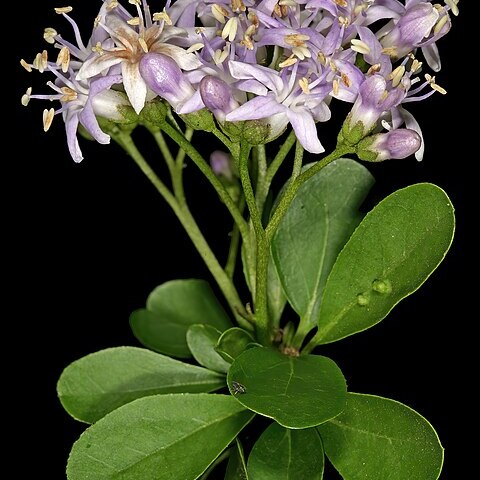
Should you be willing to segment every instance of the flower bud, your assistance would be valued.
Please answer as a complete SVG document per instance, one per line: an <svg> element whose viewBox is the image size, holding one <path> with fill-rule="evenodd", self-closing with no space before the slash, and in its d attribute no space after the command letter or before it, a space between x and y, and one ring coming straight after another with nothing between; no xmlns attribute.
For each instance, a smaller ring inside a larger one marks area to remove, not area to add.
<svg viewBox="0 0 480 480"><path fill-rule="evenodd" d="M239 106L238 102L234 100L231 87L224 81L217 77L207 75L201 81L199 87L201 97L204 104L216 117L220 122L224 121L226 115Z"/></svg>
<svg viewBox="0 0 480 480"><path fill-rule="evenodd" d="M357 150L357 154L360 159L365 161L378 162L389 159L402 159L414 154L418 151L421 146L422 141L418 133L413 130L407 129L396 129L388 132L379 134L366 138L359 143Z"/></svg>
<svg viewBox="0 0 480 480"><path fill-rule="evenodd" d="M143 56L139 64L140 74L149 88L155 93L166 100L171 105L176 109L180 104L190 98L194 93L194 89L180 68L174 60L168 56L157 53L148 53Z"/></svg>
<svg viewBox="0 0 480 480"><path fill-rule="evenodd" d="M210 156L210 164L215 175L224 178L230 182L234 180L233 163L231 157L228 153L219 150L213 151Z"/></svg>

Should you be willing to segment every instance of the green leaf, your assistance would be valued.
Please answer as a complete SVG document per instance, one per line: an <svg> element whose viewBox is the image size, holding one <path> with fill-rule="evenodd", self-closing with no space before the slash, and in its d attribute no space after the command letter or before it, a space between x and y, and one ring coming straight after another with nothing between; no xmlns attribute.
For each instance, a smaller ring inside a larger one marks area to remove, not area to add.
<svg viewBox="0 0 480 480"><path fill-rule="evenodd" d="M251 480L319 480L323 479L324 459L323 447L319 434L315 428L296 430L287 429L273 422L262 434L255 444L248 460L248 472Z"/></svg>
<svg viewBox="0 0 480 480"><path fill-rule="evenodd" d="M262 415L272 418L285 427L299 429L316 426L335 417L343 410L346 396L346 385L345 380L339 368L330 358L314 355L305 355L295 358L284 355L275 350L264 348L251 348L242 353L233 363L228 373L227 380L230 391L241 404Z"/></svg>
<svg viewBox="0 0 480 480"><path fill-rule="evenodd" d="M58 382L57 390L60 401L67 412L77 420L93 423L115 409L138 398L152 395L179 392L186 393L209 392L225 386L225 378L221 375L202 368L186 364L162 355L143 349L132 347L119 347L104 350L91 354L72 363L64 370Z"/></svg>
<svg viewBox="0 0 480 480"><path fill-rule="evenodd" d="M221 334L217 329L208 325L191 325L188 330L186 337L189 348L193 356L198 363L211 370L226 373L230 366L214 349Z"/></svg>
<svg viewBox="0 0 480 480"><path fill-rule="evenodd" d="M444 191L432 184L417 184L395 192L380 203L365 217L338 257L325 287L318 329L315 339L317 344L333 342L366 329L381 321L398 302L418 289L442 261L452 242L455 225L453 206Z"/></svg>
<svg viewBox="0 0 480 480"><path fill-rule="evenodd" d="M237 437L234 450L229 459L224 480L250 480L249 476L248 476L246 463L242 446L240 442Z"/></svg>
<svg viewBox="0 0 480 480"><path fill-rule="evenodd" d="M222 331L232 326L228 316L216 298L208 283L202 280L188 279L170 281L163 284L154 289L147 299L146 309L141 309L132 313L130 317L130 323L134 334L140 342L149 348L168 355L183 358L191 357L186 338L186 333L189 327L194 324L208 324Z"/></svg>
<svg viewBox="0 0 480 480"><path fill-rule="evenodd" d="M321 298L327 278L339 253L359 223L362 217L358 209L375 181L366 168L353 160L339 159L322 170L302 185L280 224L272 242L272 253L281 282L291 305L301 318L304 325L309 331L317 324Z"/></svg>
<svg viewBox="0 0 480 480"><path fill-rule="evenodd" d="M242 329L237 327L233 327L223 333L220 337L215 348L215 349L225 361L232 363L248 346L250 344L254 342L253 338L249 333Z"/></svg>
<svg viewBox="0 0 480 480"><path fill-rule="evenodd" d="M67 476L69 480L148 480L193 480L199 477L252 418L251 412L246 411L229 396L202 394L172 394L146 397L130 403L112 412L86 430L74 445L70 455L67 467Z"/></svg>
<svg viewBox="0 0 480 480"><path fill-rule="evenodd" d="M345 411L333 420L318 427L327 456L345 480L403 480L407 479L424 480L435 480L439 478L443 463L443 449L434 428L419 414L410 408L396 401L376 396L348 393Z"/></svg>

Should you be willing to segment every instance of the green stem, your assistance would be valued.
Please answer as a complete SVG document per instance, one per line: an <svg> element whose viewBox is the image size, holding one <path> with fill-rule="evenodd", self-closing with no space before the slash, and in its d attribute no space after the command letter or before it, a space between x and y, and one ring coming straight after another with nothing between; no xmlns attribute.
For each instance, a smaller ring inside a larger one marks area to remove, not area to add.
<svg viewBox="0 0 480 480"><path fill-rule="evenodd" d="M224 461L228 458L229 458L233 451L233 448L231 448L226 450L218 457L216 459L209 467L205 472L200 478L199 480L206 480L211 477L210 476L210 475L218 465Z"/></svg>
<svg viewBox="0 0 480 480"><path fill-rule="evenodd" d="M280 201L269 223L266 228L266 234L268 239L271 240L282 219L301 185L330 163L346 154L355 153L353 147L343 145L339 145L333 152L299 175L289 186Z"/></svg>
<svg viewBox="0 0 480 480"><path fill-rule="evenodd" d="M164 158L170 173L172 175L175 168L175 161L173 156L169 148L163 135L160 131L153 128L147 127L150 132L154 138Z"/></svg>
<svg viewBox="0 0 480 480"><path fill-rule="evenodd" d="M249 231L247 223L243 217L235 202L199 152L195 148L185 137L185 136L170 125L166 123L164 123L161 128L173 140L183 149L196 165L215 189L220 198L228 209L239 229L241 235L244 242L248 242Z"/></svg>
<svg viewBox="0 0 480 480"><path fill-rule="evenodd" d="M264 206L273 180L280 167L293 146L295 144L296 138L294 131L292 130L285 141L282 145L274 158L268 167L267 170L262 188L257 192L257 202L259 206L260 211L263 212Z"/></svg>
<svg viewBox="0 0 480 480"><path fill-rule="evenodd" d="M257 178L255 191L256 195L256 200L260 215L262 215L263 204L261 209L260 207L260 197L259 193L265 190L264 184L266 179L267 169L267 165L266 152L265 145L260 145L255 147L256 154L257 168Z"/></svg>
<svg viewBox="0 0 480 480"><path fill-rule="evenodd" d="M237 258L240 245L240 233L237 225L235 223L231 234L231 239L227 261L224 269L229 278L233 279L234 274L237 261ZM242 195L239 201L239 208L242 213L245 206L245 199Z"/></svg>
<svg viewBox="0 0 480 480"><path fill-rule="evenodd" d="M256 258L256 274L255 299L254 304L255 308L254 315L258 338L260 342L267 345L271 343L270 337L267 298L267 284L268 270L269 246L261 220L260 213L258 209L250 177L249 164L250 144L242 143L240 149L240 176L246 202L250 215L255 235L256 245L255 260ZM247 244L246 247L251 248L252 246Z"/></svg>
<svg viewBox="0 0 480 480"><path fill-rule="evenodd" d="M196 222L189 210L187 205L181 205L171 192L155 173L137 148L130 135L124 131L112 136L124 149L132 158L172 209L178 218L183 227L213 276L226 299L238 323L243 327L251 330L253 328L245 318L248 315L232 282L228 277L210 248Z"/></svg>

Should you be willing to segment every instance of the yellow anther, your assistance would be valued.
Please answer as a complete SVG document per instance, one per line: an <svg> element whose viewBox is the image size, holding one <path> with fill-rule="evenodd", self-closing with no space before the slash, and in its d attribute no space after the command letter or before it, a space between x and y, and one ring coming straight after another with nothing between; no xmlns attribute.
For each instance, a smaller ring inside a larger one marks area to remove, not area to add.
<svg viewBox="0 0 480 480"><path fill-rule="evenodd" d="M153 21L163 21L168 25L172 25L173 23L171 19L168 14L164 11L162 12L158 12L153 14Z"/></svg>
<svg viewBox="0 0 480 480"><path fill-rule="evenodd" d="M65 14L70 12L74 9L72 8L74 7L68 6L64 7L59 7L54 9L57 14Z"/></svg>
<svg viewBox="0 0 480 480"><path fill-rule="evenodd" d="M339 83L338 79L334 79L332 83L332 90L334 94L334 95L338 95L339 91Z"/></svg>
<svg viewBox="0 0 480 480"><path fill-rule="evenodd" d="M304 94L310 94L310 90L308 80L308 79L304 77L300 79L298 83Z"/></svg>
<svg viewBox="0 0 480 480"><path fill-rule="evenodd" d="M445 4L450 7L451 10L453 15L458 16L459 14L459 10L457 4L458 4L458 0L445 0Z"/></svg>
<svg viewBox="0 0 480 480"><path fill-rule="evenodd" d="M47 132L51 126L55 113L54 107L50 109L45 109L43 112L43 126L44 132Z"/></svg>
<svg viewBox="0 0 480 480"><path fill-rule="evenodd" d="M66 86L61 88L63 95L61 98L61 101L66 103L72 101L76 100L78 96L77 92L69 87Z"/></svg>
<svg viewBox="0 0 480 480"><path fill-rule="evenodd" d="M103 55L104 51L101 42L97 42L96 44L92 49L93 52L98 54L99 55Z"/></svg>
<svg viewBox="0 0 480 480"><path fill-rule="evenodd" d="M288 67L293 65L297 63L298 61L298 59L293 55L292 55L285 60L279 63L279 67L282 68Z"/></svg>
<svg viewBox="0 0 480 480"><path fill-rule="evenodd" d="M410 71L411 73L415 73L419 71L423 65L424 64L416 59L414 59L411 66Z"/></svg>
<svg viewBox="0 0 480 480"><path fill-rule="evenodd" d="M347 7L348 5L347 1L345 0L334 0L334 4L335 2L338 6L343 7Z"/></svg>
<svg viewBox="0 0 480 480"><path fill-rule="evenodd" d="M311 38L307 35L299 34L290 34L285 36L285 42L289 45L298 47L302 46L306 46L305 41L307 41Z"/></svg>
<svg viewBox="0 0 480 480"><path fill-rule="evenodd" d="M61 66L63 72L66 73L68 70L70 62L70 52L68 48L64 46L60 51L57 58L56 62L57 66Z"/></svg>
<svg viewBox="0 0 480 480"><path fill-rule="evenodd" d="M149 51L148 46L145 40L141 37L139 37L138 40L139 43L142 48L142 49L146 54Z"/></svg>
<svg viewBox="0 0 480 480"><path fill-rule="evenodd" d="M406 71L405 66L401 65L400 65L391 72L388 78L392 81L392 85L393 87L397 87L400 83Z"/></svg>
<svg viewBox="0 0 480 480"><path fill-rule="evenodd" d="M381 69L381 64L378 63L373 65L368 69L367 74L369 76L379 72Z"/></svg>
<svg viewBox="0 0 480 480"><path fill-rule="evenodd" d="M204 46L204 44L200 42L199 42L190 46L186 51L187 53L191 53L199 50L203 48Z"/></svg>
<svg viewBox="0 0 480 480"><path fill-rule="evenodd" d="M215 19L224 25L225 21L225 17L229 17L229 12L222 6L218 4L213 4L211 8L212 13Z"/></svg>
<svg viewBox="0 0 480 480"><path fill-rule="evenodd" d="M435 26L433 31L434 35L435 35L441 32L441 31L447 22L448 22L449 18L447 14L446 14L442 16Z"/></svg>
<svg viewBox="0 0 480 480"><path fill-rule="evenodd" d="M48 27L44 29L44 32L43 37L45 41L50 44L54 44L55 42L55 38L58 34L56 30L50 27Z"/></svg>
<svg viewBox="0 0 480 480"><path fill-rule="evenodd" d="M347 74L343 73L341 73L341 77L342 81L347 88L349 88L351 85L351 81Z"/></svg>
<svg viewBox="0 0 480 480"><path fill-rule="evenodd" d="M231 0L231 7L233 12L239 13L244 12L246 11L246 7L243 1L241 0Z"/></svg>
<svg viewBox="0 0 480 480"><path fill-rule="evenodd" d="M140 24L140 20L139 17L134 17L128 20L127 19L127 24L134 26L136 26Z"/></svg>
<svg viewBox="0 0 480 480"><path fill-rule="evenodd" d="M366 55L370 54L371 50L369 46L364 42L358 39L352 39L351 42L352 46L351 49L361 54Z"/></svg>
<svg viewBox="0 0 480 480"><path fill-rule="evenodd" d="M21 59L20 62L21 66L28 72L32 72L32 66L29 64L23 59Z"/></svg>
<svg viewBox="0 0 480 480"><path fill-rule="evenodd" d="M21 98L21 103L23 106L27 106L29 103L32 91L32 89L33 88L29 87L26 92Z"/></svg>
<svg viewBox="0 0 480 480"><path fill-rule="evenodd" d="M107 7L107 11L110 11L118 7L118 0L112 0L108 3Z"/></svg>
<svg viewBox="0 0 480 480"><path fill-rule="evenodd" d="M443 95L447 94L447 91L442 87L436 84L436 80L435 76L432 77L431 75L427 74L425 74L425 78L427 82L428 82L432 89L438 92Z"/></svg>
<svg viewBox="0 0 480 480"><path fill-rule="evenodd" d="M229 42L233 42L236 36L237 31L238 27L238 22L237 17L231 17L227 22L224 27L222 31L222 38L226 39L228 37Z"/></svg>

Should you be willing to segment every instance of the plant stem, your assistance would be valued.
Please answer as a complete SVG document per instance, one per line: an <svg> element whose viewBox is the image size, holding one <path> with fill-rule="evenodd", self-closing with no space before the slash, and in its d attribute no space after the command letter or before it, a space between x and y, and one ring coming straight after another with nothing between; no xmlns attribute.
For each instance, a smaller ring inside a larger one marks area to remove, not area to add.
<svg viewBox="0 0 480 480"><path fill-rule="evenodd" d="M310 168L302 173L288 186L286 191L275 210L269 223L266 228L266 234L268 239L271 240L282 219L301 185L330 163L346 154L354 153L353 147L342 145L338 145L336 149L330 154L315 164Z"/></svg>
<svg viewBox="0 0 480 480"><path fill-rule="evenodd" d="M147 127L150 132L154 138L164 158L171 175L175 168L175 163L174 159L162 133L158 130L151 128Z"/></svg>
<svg viewBox="0 0 480 480"><path fill-rule="evenodd" d="M181 205L172 193L155 173L137 148L130 135L124 132L120 132L113 137L133 159L142 171L148 178L175 213L183 227L213 276L226 299L238 323L243 327L252 330L252 327L245 318L248 315L232 282L223 269L206 241L197 224L186 204Z"/></svg>
<svg viewBox="0 0 480 480"><path fill-rule="evenodd" d="M224 269L229 278L233 279L234 274L235 270L238 253L240 245L240 233L237 225L234 224L231 234L231 239L227 261ZM239 208L242 213L245 207L245 200L243 196L242 196L239 202Z"/></svg>
<svg viewBox="0 0 480 480"><path fill-rule="evenodd" d="M275 176L286 157L295 143L296 139L294 131L292 130L272 161L268 167L262 187L257 192L257 202L260 212L263 212L264 207L273 179Z"/></svg>
<svg viewBox="0 0 480 480"><path fill-rule="evenodd" d="M184 135L165 122L161 127L163 131L179 145L193 161L215 189L220 198L228 209L239 229L241 235L244 242L248 242L249 233L248 226L240 211L232 198L223 185L213 172L210 167L199 152L195 148L185 137Z"/></svg>
<svg viewBox="0 0 480 480"><path fill-rule="evenodd" d="M256 276L255 299L254 303L255 309L254 313L258 339L263 343L267 345L271 343L270 337L267 301L267 281L268 273L269 245L264 231L251 182L249 168L249 156L251 148L248 144L242 142L240 150L240 176L246 202L250 215L255 235L256 245ZM251 244L246 247L251 248Z"/></svg>

